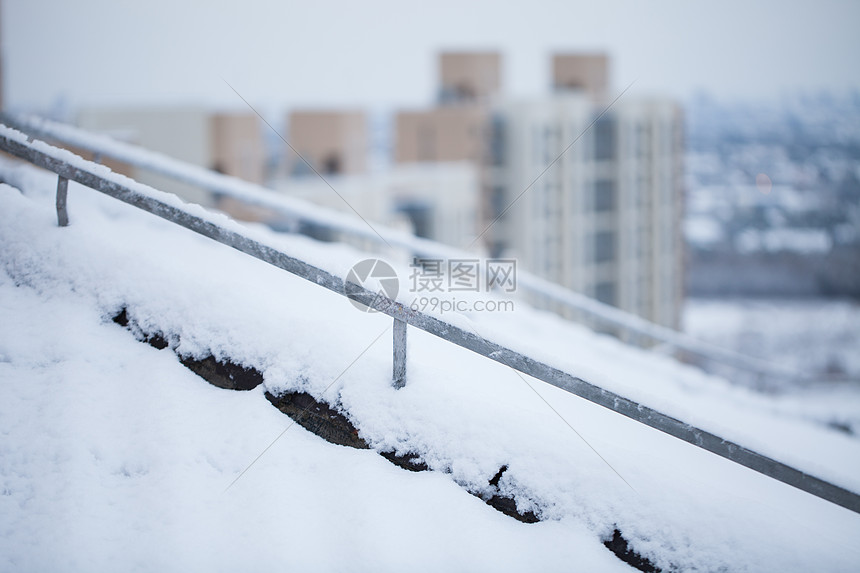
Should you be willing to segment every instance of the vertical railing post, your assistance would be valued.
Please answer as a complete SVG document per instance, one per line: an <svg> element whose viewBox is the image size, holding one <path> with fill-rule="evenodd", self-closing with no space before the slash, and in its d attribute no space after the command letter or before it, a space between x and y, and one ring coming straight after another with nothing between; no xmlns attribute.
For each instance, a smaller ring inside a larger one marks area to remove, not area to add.
<svg viewBox="0 0 860 573"><path fill-rule="evenodd" d="M396 388L402 388L406 382L407 339L407 323L394 317L393 334L393 386Z"/></svg>
<svg viewBox="0 0 860 573"><path fill-rule="evenodd" d="M58 221L58 225L62 227L68 226L69 222L67 207L67 201L68 179L62 176L58 176L58 181L56 199L56 206Z"/></svg>

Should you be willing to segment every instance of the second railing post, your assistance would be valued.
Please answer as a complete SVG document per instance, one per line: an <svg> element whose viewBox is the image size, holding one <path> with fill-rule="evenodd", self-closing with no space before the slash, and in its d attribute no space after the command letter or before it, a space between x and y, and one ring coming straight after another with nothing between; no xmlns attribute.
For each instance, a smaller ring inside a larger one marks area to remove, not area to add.
<svg viewBox="0 0 860 573"><path fill-rule="evenodd" d="M58 181L56 197L56 206L58 221L58 225L62 227L68 226L69 222L67 207L67 201L68 179L62 176L58 176Z"/></svg>
<svg viewBox="0 0 860 573"><path fill-rule="evenodd" d="M395 388L402 388L406 382L407 339L407 322L395 318L393 328L393 384Z"/></svg>

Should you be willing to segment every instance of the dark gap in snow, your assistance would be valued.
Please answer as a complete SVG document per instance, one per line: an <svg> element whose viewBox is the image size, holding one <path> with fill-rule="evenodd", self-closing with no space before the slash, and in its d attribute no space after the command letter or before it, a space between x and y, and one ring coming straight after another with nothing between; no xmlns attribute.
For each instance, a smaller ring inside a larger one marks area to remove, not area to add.
<svg viewBox="0 0 860 573"><path fill-rule="evenodd" d="M112 319L113 322L123 327L129 327L129 320L127 310L124 306L119 313L115 315Z"/></svg>
<svg viewBox="0 0 860 573"><path fill-rule="evenodd" d="M514 498L509 496L502 495L499 489L499 484L504 473L509 469L506 464L501 466L497 473L490 479L488 483L491 487L493 493L475 494L480 497L490 506L504 514L525 523L536 523L541 521L533 511L528 511L524 513L519 512Z"/></svg>
<svg viewBox="0 0 860 573"><path fill-rule="evenodd" d="M361 449L369 449L367 443L359 437L357 428L341 413L331 408L328 404L318 401L308 394L303 392L289 392L277 397L266 391L265 396L273 405L307 430L331 443Z"/></svg>
<svg viewBox="0 0 860 573"><path fill-rule="evenodd" d="M499 470L494 476L494 477L489 480L489 485L494 486L492 487L498 488L500 480L505 471L507 471L508 467L507 465L503 465Z"/></svg>
<svg viewBox="0 0 860 573"><path fill-rule="evenodd" d="M179 356L182 364L213 385L225 389L244 391L254 389L263 382L263 376L260 371L252 367L244 367L229 360L220 361L211 355L201 359ZM130 330L137 338L159 350L169 348L169 341L161 332L149 333L144 331L130 319L127 308L123 307L112 319L113 322Z"/></svg>
<svg viewBox="0 0 860 573"><path fill-rule="evenodd" d="M389 451L387 452L379 452L380 455L395 465L409 471L417 472L428 471L429 467L415 454L408 453L404 455L398 455L393 451Z"/></svg>
<svg viewBox="0 0 860 573"><path fill-rule="evenodd" d="M168 341L160 334L155 334L146 336L144 341L155 348L161 350L167 348L169 345Z"/></svg>
<svg viewBox="0 0 860 573"><path fill-rule="evenodd" d="M198 375L219 388L242 391L252 390L263 382L263 374L255 368L242 366L229 361L218 361L211 355L201 360L188 357L180 358L182 364Z"/></svg>
<svg viewBox="0 0 860 573"><path fill-rule="evenodd" d="M634 568L647 573L660 573L661 569L657 568L651 561L637 553L631 549L628 542L622 535L619 529L615 528L610 539L604 540L603 544L620 559Z"/></svg>
<svg viewBox="0 0 860 573"><path fill-rule="evenodd" d="M359 436L358 430L346 416L325 403L304 392L288 392L278 396L265 392L266 398L278 409L304 428L331 443L361 449L370 449L368 444ZM220 361L211 355L205 358L180 357L181 363L196 374L219 388L235 390L252 390L263 382L263 374L255 368L242 366L229 361ZM487 505L506 515L524 523L536 523L541 521L533 511L519 512L514 498L500 494L499 483L509 466L503 465L488 482L492 489L488 492L471 493L485 501ZM134 325L125 307L111 319L116 323L132 331L140 340L160 349L169 347L169 342L161 333L147 334ZM398 456L395 451L377 452L393 464L405 470L416 472L430 470L418 454L410 453Z"/></svg>
<svg viewBox="0 0 860 573"><path fill-rule="evenodd" d="M135 334L141 340L157 349L161 350L166 348L169 346L169 342L159 333L149 334L141 331ZM112 321L121 326L133 331L130 320L128 315L127 308L123 307L119 313L112 317Z"/></svg>
<svg viewBox="0 0 860 573"><path fill-rule="evenodd" d="M484 498L478 494L474 494L484 499L485 503L500 512L506 515L524 523L536 523L541 521L533 511L528 511L524 513L520 513L517 508L516 502L514 498L497 494L493 495L488 498Z"/></svg>

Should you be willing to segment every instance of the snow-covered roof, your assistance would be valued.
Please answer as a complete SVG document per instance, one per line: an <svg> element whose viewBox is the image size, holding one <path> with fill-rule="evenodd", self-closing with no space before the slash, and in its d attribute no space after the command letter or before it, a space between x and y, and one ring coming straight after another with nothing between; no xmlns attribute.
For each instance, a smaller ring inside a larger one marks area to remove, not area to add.
<svg viewBox="0 0 860 573"><path fill-rule="evenodd" d="M860 562L860 549L833 540L857 538L860 528L858 515L722 459L424 333L410 330L409 383L401 391L391 388L390 317L356 311L348 300L244 255L72 183L68 192L72 225L57 228L53 194L57 177L3 162L0 192L0 306L0 430L3 436L0 554L10 569L168 569L211 568L347 570L623 570L627 567L601 544L618 528L636 551L665 570L854 570ZM860 490L860 441L773 408L768 399L649 352L635 349L522 305L512 314L477 313L464 318L476 329L589 380L853 490ZM291 422L264 399L263 392L303 391L345 412L372 450L417 455L434 472L410 473L389 464L375 453L330 445L296 425L283 435L231 488L225 489ZM264 385L245 394L212 388L185 368L176 356L229 360L262 371ZM348 247L316 243L303 237L268 235L268 240L342 274L366 255ZM497 490L543 521L525 525L500 514L466 492L484 493L504 465ZM143 344L110 320L123 308L141 331L163 335L170 347L162 352Z"/></svg>

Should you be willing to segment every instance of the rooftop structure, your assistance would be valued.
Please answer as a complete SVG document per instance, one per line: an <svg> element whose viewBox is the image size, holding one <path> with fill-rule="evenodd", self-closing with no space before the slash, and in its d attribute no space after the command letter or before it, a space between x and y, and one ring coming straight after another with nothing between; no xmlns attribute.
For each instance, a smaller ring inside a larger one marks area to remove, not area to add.
<svg viewBox="0 0 860 573"><path fill-rule="evenodd" d="M368 143L367 118L362 111L322 110L295 110L289 114L288 140L301 158L291 149L287 149L288 171L291 175L304 175L313 174L313 170L325 175L356 174L365 172L367 165Z"/></svg>
<svg viewBox="0 0 860 573"><path fill-rule="evenodd" d="M438 63L439 69L439 104L445 104L487 102L500 93L502 83L501 56L498 52L469 52L444 52L440 54Z"/></svg>
<svg viewBox="0 0 860 573"><path fill-rule="evenodd" d="M602 102L609 93L609 58L607 54L569 53L557 53L552 56L552 83L554 91L582 91L588 94L593 100Z"/></svg>

